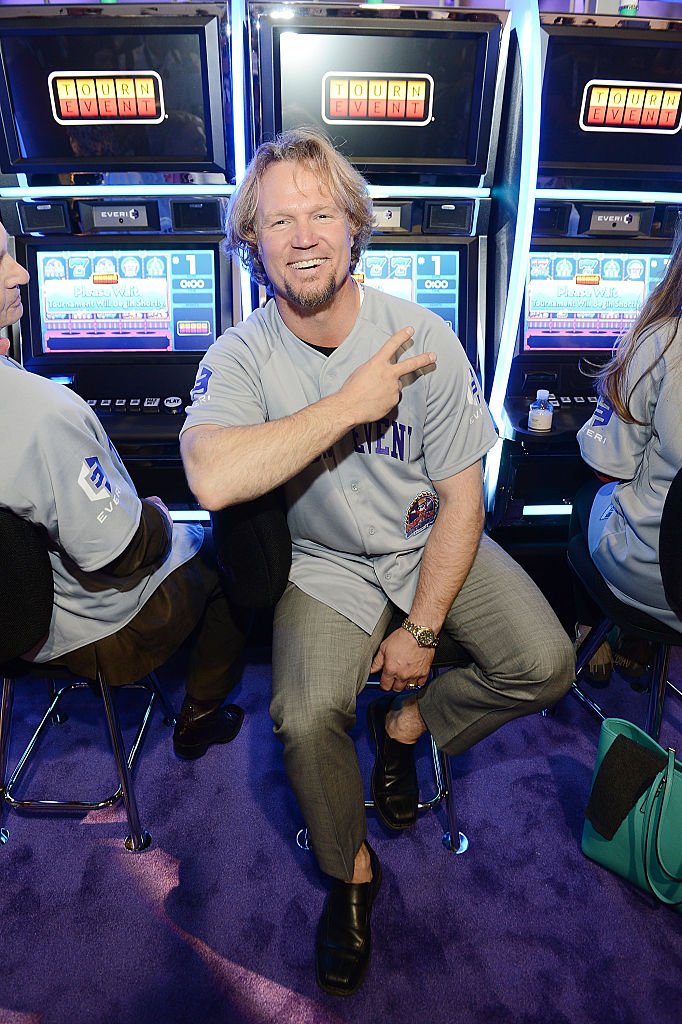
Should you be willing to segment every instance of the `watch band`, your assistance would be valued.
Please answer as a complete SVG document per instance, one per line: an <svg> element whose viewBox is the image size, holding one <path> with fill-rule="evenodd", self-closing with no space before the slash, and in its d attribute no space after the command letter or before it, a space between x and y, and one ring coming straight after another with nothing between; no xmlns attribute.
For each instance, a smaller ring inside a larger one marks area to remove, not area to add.
<svg viewBox="0 0 682 1024"><path fill-rule="evenodd" d="M406 617L401 624L416 640L419 646L424 647L436 648L439 641L439 634L436 633L429 627L416 624Z"/></svg>

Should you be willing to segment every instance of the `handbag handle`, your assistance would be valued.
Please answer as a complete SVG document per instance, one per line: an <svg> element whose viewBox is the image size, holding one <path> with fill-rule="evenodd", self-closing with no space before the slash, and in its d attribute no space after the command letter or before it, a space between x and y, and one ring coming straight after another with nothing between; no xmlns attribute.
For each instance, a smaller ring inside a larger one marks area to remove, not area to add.
<svg viewBox="0 0 682 1024"><path fill-rule="evenodd" d="M674 883L682 883L682 877L673 875L666 867L663 862L660 845L661 824L666 814L672 790L672 783L675 767L675 752L674 748L668 748L668 764L657 776L651 788L651 796L645 828L644 845L644 868L647 882L652 891L660 901L671 906L677 906L682 905L682 899L678 900L670 899L661 893L650 877L648 867L655 809L658 805L658 816L655 828L655 836L654 847L658 864L665 875ZM657 799L662 787L663 791L661 800Z"/></svg>

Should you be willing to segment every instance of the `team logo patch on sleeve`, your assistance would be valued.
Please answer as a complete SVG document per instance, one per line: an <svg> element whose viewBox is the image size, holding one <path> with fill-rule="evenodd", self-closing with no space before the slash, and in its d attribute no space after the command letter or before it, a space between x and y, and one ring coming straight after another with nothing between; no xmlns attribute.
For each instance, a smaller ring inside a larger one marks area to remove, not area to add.
<svg viewBox="0 0 682 1024"><path fill-rule="evenodd" d="M91 501L97 501L107 499L112 494L112 487L97 457L84 458L78 479L78 484Z"/></svg>
<svg viewBox="0 0 682 1024"><path fill-rule="evenodd" d="M195 384L190 394L191 401L205 401L208 396L209 383L212 376L213 372L207 365L199 369L196 379Z"/></svg>
<svg viewBox="0 0 682 1024"><path fill-rule="evenodd" d="M469 380L468 403L471 405L481 405L481 396L479 383L473 370L470 366L469 369Z"/></svg>
<svg viewBox="0 0 682 1024"><path fill-rule="evenodd" d="M613 408L609 402L602 396L600 396L593 416L593 426L603 427L608 424L613 414Z"/></svg>
<svg viewBox="0 0 682 1024"><path fill-rule="evenodd" d="M438 514L439 502L438 495L433 492L427 491L418 494L410 504L405 515L405 534L408 539L433 524Z"/></svg>

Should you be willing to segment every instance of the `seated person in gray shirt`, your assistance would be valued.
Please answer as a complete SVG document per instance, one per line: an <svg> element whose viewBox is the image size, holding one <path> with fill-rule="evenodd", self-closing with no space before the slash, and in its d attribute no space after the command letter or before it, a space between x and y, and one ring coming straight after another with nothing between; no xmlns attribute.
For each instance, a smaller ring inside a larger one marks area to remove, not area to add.
<svg viewBox="0 0 682 1024"><path fill-rule="evenodd" d="M99 666L111 685L130 683L157 668L193 633L186 694L174 734L174 749L179 756L192 759L202 756L211 744L229 742L238 734L244 713L237 705L222 703L235 681L234 667L242 651L243 637L235 625L211 555L210 538L200 526L175 524L159 497L140 499L126 470L96 415L80 397L64 386L28 372L8 357L9 341L0 338L0 429L6 441L0 471L0 504L46 530L54 579L54 604L49 634L24 658L60 666L93 679ZM16 323L23 313L19 287L28 282L28 273L8 254L6 229L0 224L0 327Z"/></svg>

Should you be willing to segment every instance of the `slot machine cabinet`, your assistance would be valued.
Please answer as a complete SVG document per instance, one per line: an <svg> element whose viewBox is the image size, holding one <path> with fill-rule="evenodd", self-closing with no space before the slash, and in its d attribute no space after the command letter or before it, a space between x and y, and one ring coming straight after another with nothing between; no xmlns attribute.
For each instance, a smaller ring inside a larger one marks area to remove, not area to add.
<svg viewBox="0 0 682 1024"><path fill-rule="evenodd" d="M20 357L25 368L71 387L92 406L119 451L141 493L160 493L168 503L184 507L193 505L180 462L178 436L201 355L231 322L237 297L232 262L221 253L221 207L218 199L168 199L131 201L77 200L56 202L0 201L0 214L15 238L16 256L31 274L20 330ZM28 226L41 224L41 231L28 232ZM45 229L50 222L59 229Z"/></svg>
<svg viewBox="0 0 682 1024"><path fill-rule="evenodd" d="M596 408L595 373L609 358L614 345L635 320L641 306L663 275L682 203L679 167L682 160L682 22L600 16L575 17L541 14L541 29L544 53L538 174L524 301L500 424L503 441L497 484L489 496L489 514L493 535L521 560L543 562L544 590L560 609L569 586L565 564L565 544L573 495L593 473L581 460L575 435ZM554 410L553 429L545 436L528 430L527 408L539 387L549 389Z"/></svg>
<svg viewBox="0 0 682 1024"><path fill-rule="evenodd" d="M482 372L486 347L487 289L493 263L504 278L510 267L489 244L493 184L503 111L511 28L509 11L450 9L405 6L388 10L332 4L316 7L303 3L288 4L284 12L270 4L254 3L248 7L248 29L253 69L251 150L281 131L307 124L323 130L369 182L375 208L375 232L357 273L364 282L416 301L436 311L453 327L475 368Z"/></svg>
<svg viewBox="0 0 682 1024"><path fill-rule="evenodd" d="M234 175L228 5L211 3L201 6L188 4L151 7L137 5L64 7L56 6L0 7L0 168L6 174L26 174L26 185L63 184L78 175L92 174L100 184L115 174L135 174L163 181L162 175L213 174L214 180L231 182Z"/></svg>

